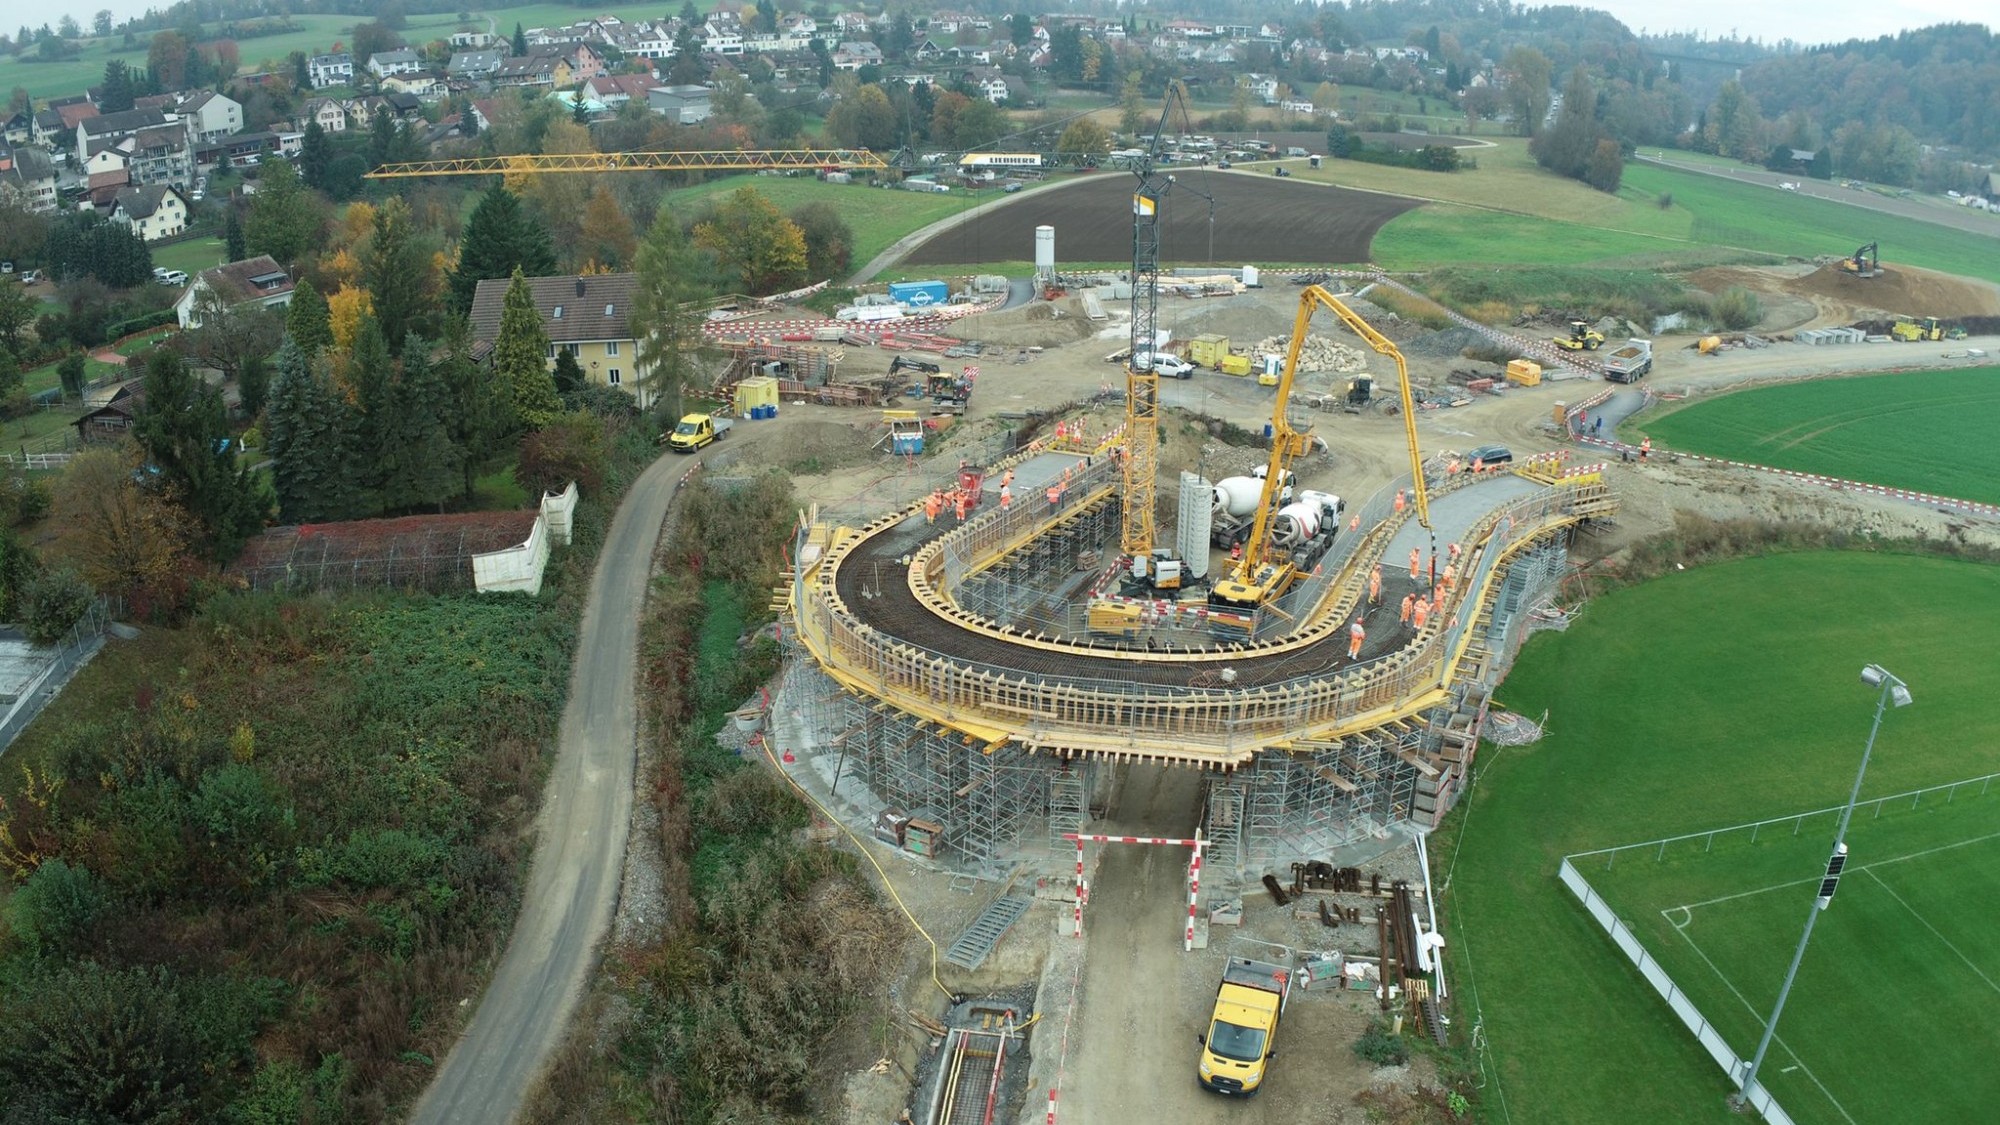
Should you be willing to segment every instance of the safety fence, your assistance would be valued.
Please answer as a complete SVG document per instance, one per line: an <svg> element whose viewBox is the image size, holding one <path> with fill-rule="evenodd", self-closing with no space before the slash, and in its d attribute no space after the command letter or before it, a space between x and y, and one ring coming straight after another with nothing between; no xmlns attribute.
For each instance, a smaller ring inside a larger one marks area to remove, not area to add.
<svg viewBox="0 0 2000 1125"><path fill-rule="evenodd" d="M1222 764L1241 764L1265 746L1284 738L1322 736L1347 724L1380 723L1427 707L1449 682L1473 615L1461 613L1448 627L1436 626L1390 657L1328 673L1322 668L1266 684L1234 686L1231 668L1265 657L1273 650L1174 654L1190 666L1187 687L977 665L873 628L850 611L835 589L834 574L843 556L863 539L907 517L898 511L833 548L824 562L797 574L792 601L799 638L826 670L844 685L951 727L1013 738L1037 746L1135 753ZM1539 536L1604 511L1615 504L1600 479L1553 484L1490 512L1467 541L1481 544L1466 585L1467 604L1481 605L1495 593L1493 576L1501 561ZM1054 664L1048 657L1071 653L1070 667L1085 669L1093 657L1125 658L1119 650L1047 643L1002 633L1039 667ZM952 619L947 628L976 629L980 623Z"/></svg>
<svg viewBox="0 0 2000 1125"><path fill-rule="evenodd" d="M47 647L51 654L47 665L22 694L20 699L0 720L0 753L4 751L67 682L77 669L98 650L115 609L123 607L122 599L116 608L100 598L92 602L84 614L59 641Z"/></svg>

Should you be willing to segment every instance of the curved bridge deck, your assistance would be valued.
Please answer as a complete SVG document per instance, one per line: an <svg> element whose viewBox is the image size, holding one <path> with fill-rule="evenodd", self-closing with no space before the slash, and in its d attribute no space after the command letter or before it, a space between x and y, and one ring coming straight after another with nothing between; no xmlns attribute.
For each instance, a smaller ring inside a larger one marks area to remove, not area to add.
<svg viewBox="0 0 2000 1125"><path fill-rule="evenodd" d="M1398 604L1409 589L1408 550L1430 547L1430 536L1403 515L1359 532L1362 540L1322 597L1315 622L1288 638L1240 648L1158 653L1018 634L959 609L938 591L955 583L935 548L949 536L979 542L974 569L1110 492L1113 475L1096 471L1062 508L986 512L964 525L927 524L919 506L886 516L860 529L821 529L818 557L809 552L793 584L791 609L799 640L841 686L993 747L1009 741L1058 754L1099 754L1224 767L1245 763L1261 749L1337 739L1417 714L1443 701L1510 556L1552 532L1615 509L1615 501L1595 471L1535 479L1513 473L1485 478L1436 497L1431 508L1437 544L1461 543L1467 575L1423 632L1399 624ZM1369 636L1359 662L1347 660L1347 625L1360 606ZM1380 560L1385 574L1382 605L1362 607L1368 571Z"/></svg>

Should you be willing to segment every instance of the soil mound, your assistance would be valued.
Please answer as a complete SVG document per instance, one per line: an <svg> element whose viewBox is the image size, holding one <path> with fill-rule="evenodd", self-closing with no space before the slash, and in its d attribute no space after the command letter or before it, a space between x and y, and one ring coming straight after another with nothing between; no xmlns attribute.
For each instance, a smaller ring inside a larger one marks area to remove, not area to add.
<svg viewBox="0 0 2000 1125"><path fill-rule="evenodd" d="M1785 291L1809 298L1819 296L1843 301L1860 308L1875 308L1886 312L1925 316L1954 317L2000 314L2000 289L1983 282L1901 265L1890 265L1874 278L1859 278L1830 264L1782 285Z"/></svg>

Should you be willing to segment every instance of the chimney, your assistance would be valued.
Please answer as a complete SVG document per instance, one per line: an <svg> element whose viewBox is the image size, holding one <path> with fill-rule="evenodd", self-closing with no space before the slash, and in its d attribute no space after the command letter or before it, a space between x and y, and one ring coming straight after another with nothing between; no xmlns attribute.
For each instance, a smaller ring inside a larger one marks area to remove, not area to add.
<svg viewBox="0 0 2000 1125"><path fill-rule="evenodd" d="M576 296L580 299L585 295L586 284L584 277L578 276L576 283Z"/></svg>

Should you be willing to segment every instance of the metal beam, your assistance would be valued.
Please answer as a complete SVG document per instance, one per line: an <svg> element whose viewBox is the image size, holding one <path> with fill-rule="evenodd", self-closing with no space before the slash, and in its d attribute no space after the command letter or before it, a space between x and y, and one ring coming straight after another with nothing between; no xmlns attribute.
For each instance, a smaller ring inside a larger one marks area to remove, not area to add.
<svg viewBox="0 0 2000 1125"><path fill-rule="evenodd" d="M886 160L866 149L796 150L744 150L718 151L577 153L573 154L523 154L384 164L364 176L374 179L505 174L584 173L691 170L729 170L857 168L886 169Z"/></svg>

